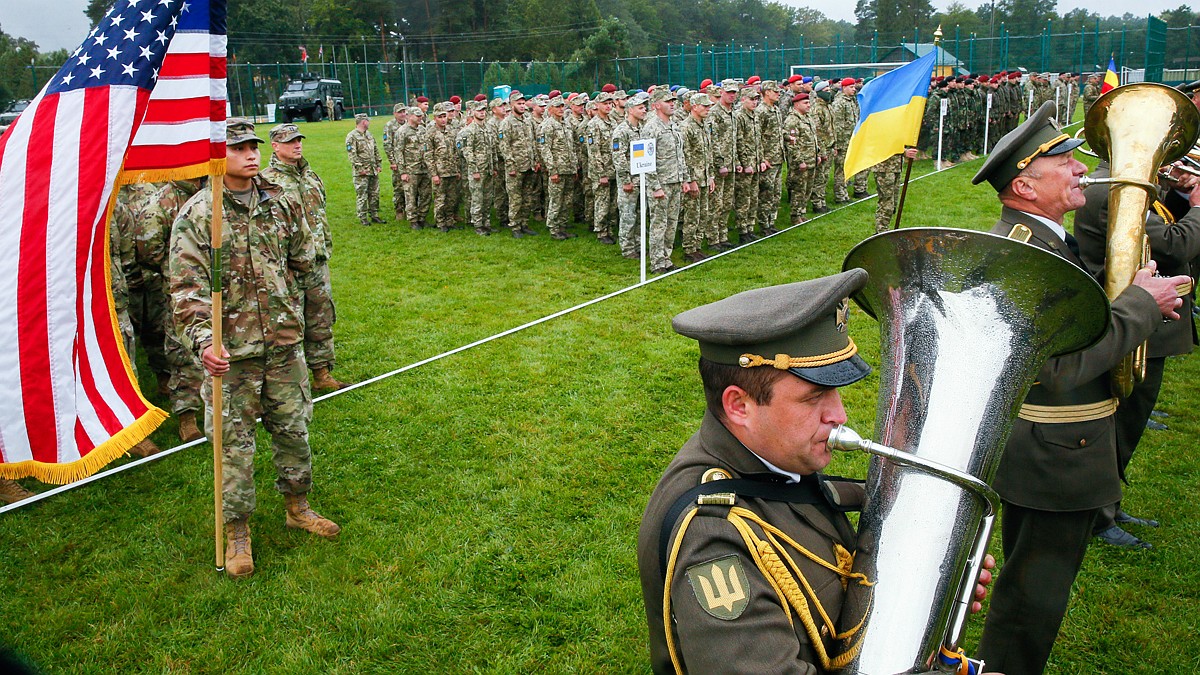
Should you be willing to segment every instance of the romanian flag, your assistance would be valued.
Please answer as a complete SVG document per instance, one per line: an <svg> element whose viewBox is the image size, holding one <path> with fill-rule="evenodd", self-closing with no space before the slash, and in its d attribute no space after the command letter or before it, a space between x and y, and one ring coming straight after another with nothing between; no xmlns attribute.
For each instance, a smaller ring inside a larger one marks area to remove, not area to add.
<svg viewBox="0 0 1200 675"><path fill-rule="evenodd" d="M1116 68L1114 59L1110 58L1110 62L1101 87L1101 93L1102 95L1120 86L1119 78L1116 72Z"/></svg>
<svg viewBox="0 0 1200 675"><path fill-rule="evenodd" d="M936 63L937 53L936 49L923 57L874 79L866 84L858 95L860 116L848 146L844 167L846 178L873 166L904 150L906 146L916 146L924 112L931 75Z"/></svg>

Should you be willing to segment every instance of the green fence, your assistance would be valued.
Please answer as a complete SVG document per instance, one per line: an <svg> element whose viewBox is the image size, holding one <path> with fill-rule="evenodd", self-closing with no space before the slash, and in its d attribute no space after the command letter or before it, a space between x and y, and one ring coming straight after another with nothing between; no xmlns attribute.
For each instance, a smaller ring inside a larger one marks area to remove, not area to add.
<svg viewBox="0 0 1200 675"><path fill-rule="evenodd" d="M442 101L455 94L467 99L504 83L536 93L554 88L592 91L609 81L624 89L644 88L656 83L678 83L696 87L703 79L745 78L751 75L779 79L788 77L794 65L804 74L863 76L875 73L870 67L851 68L845 65L911 60L913 56L898 45L836 43L827 45L806 44L802 38L799 44L671 45L663 55L623 58L590 65L573 62L352 62L353 52L346 53L346 61L262 64L230 63L228 67L228 95L234 115L265 114L291 79L306 73L342 80L347 111L387 114L393 104L420 95ZM1056 34L1049 23L1039 35L1011 36L1002 24L993 38L946 29L941 45L965 72L989 73L1006 70L1089 72L1106 68L1110 55L1121 69L1148 68L1146 78L1170 83L1193 79L1200 67L1200 26L1163 29L1156 19L1151 28L1103 31L1098 28ZM17 97L30 97L57 71L54 67L30 66ZM914 30L904 43L930 43L933 37Z"/></svg>

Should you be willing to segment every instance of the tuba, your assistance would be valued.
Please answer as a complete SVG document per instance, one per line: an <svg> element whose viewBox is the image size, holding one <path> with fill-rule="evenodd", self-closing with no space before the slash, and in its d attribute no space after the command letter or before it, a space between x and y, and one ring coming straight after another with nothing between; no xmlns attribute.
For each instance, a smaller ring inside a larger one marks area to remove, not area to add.
<svg viewBox="0 0 1200 675"><path fill-rule="evenodd" d="M1110 184L1105 267L1105 293L1111 301L1131 284L1135 273L1151 259L1144 224L1147 210L1158 194L1156 177L1161 166L1185 158L1193 148L1200 130L1200 114L1188 97L1171 87L1153 83L1136 83L1115 88L1101 96L1089 110L1085 119L1084 133L1091 149L1111 166L1110 179L1081 179L1081 188L1093 184ZM1127 397L1134 386L1145 377L1146 347L1144 342L1113 370L1114 389L1118 396Z"/></svg>
<svg viewBox="0 0 1200 675"><path fill-rule="evenodd" d="M939 653L957 653L998 501L990 487L1006 440L1023 401L1047 358L1085 348L1098 341L1108 327L1109 305L1098 283L1066 259L1025 243L978 231L917 227L884 233L863 241L848 254L842 268L864 267L871 278L853 300L881 325L880 383L875 432L879 444L860 439L846 427L838 427L829 438L830 448L872 452L853 571L864 574L874 585L849 588L842 615L865 626L842 673L888 675L938 668Z"/></svg>

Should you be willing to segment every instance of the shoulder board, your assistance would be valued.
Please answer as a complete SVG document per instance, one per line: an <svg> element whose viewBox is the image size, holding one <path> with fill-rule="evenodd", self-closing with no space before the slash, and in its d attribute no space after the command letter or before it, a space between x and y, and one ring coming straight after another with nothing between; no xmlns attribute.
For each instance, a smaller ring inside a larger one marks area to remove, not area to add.
<svg viewBox="0 0 1200 675"><path fill-rule="evenodd" d="M1022 224L1017 224L1012 228L1007 236L1008 238L1020 241L1027 244L1032 237L1032 232L1030 228Z"/></svg>

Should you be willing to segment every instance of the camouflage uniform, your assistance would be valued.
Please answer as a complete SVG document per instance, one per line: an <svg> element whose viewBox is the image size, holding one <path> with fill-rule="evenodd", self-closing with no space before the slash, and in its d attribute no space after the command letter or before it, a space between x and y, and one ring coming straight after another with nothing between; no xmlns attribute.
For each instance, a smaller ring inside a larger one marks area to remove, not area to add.
<svg viewBox="0 0 1200 675"><path fill-rule="evenodd" d="M850 199L844 174L844 165L848 144L858 120L858 110L856 98L841 92L835 97L831 110L833 115L836 153L833 164L835 201L844 202ZM852 177L854 192L860 194L867 192L867 171L862 171Z"/></svg>
<svg viewBox="0 0 1200 675"><path fill-rule="evenodd" d="M306 494L311 488L311 456L307 429L312 410L308 373L303 354L303 294L307 289L320 286L314 267L316 250L301 207L276 186L257 176L246 202L226 189L223 202L224 219L222 284L225 307L223 339L231 367L223 377L223 494L225 523L243 519L256 509L253 473L256 417L262 417L264 427L271 434L277 489L284 494ZM186 203L175 222L171 235L170 287L182 340L199 357L212 342L210 231L212 193L207 186ZM206 429L212 437L212 378L206 378L203 391L206 408Z"/></svg>
<svg viewBox="0 0 1200 675"><path fill-rule="evenodd" d="M500 151L506 167L505 184L509 208L508 220L510 228L515 232L528 227L534 198L536 175L533 168L537 162L537 152L535 146L535 134L530 113L520 114L513 112L501 124L499 133L503 135L500 145Z"/></svg>
<svg viewBox="0 0 1200 675"><path fill-rule="evenodd" d="M173 304L166 285L169 269L169 245L174 221L186 202L204 186L203 180L176 180L163 185L151 196L139 217L142 224L138 244L141 266L163 281L162 291L167 305L162 321L161 330L164 335L164 352L169 371L169 395L173 413L177 416L187 412L199 412L201 408L200 390L203 379L203 369L196 357L184 346L179 337L179 327L175 320Z"/></svg>
<svg viewBox="0 0 1200 675"><path fill-rule="evenodd" d="M782 127L783 117L785 113L782 103L770 104L764 99L755 112L759 122L759 134L764 160L769 163L768 168L759 174L759 188L757 221L761 224L764 233L773 232L782 193L782 169L784 162L784 153Z"/></svg>
<svg viewBox="0 0 1200 675"><path fill-rule="evenodd" d="M551 114L547 114L539 129L538 142L541 163L548 180L546 206L546 224L551 234L557 238L565 236L571 208L570 196L574 180L576 163L571 132L564 123ZM557 182L548 179L557 175Z"/></svg>
<svg viewBox="0 0 1200 675"><path fill-rule="evenodd" d="M650 220L648 230L648 257L651 270L658 272L668 271L673 268L671 257L682 205L682 184L691 180L684 154L683 136L673 121L668 118L665 122L656 111L651 111L649 121L645 123L644 138L655 140L656 152L656 170L646 174L646 187L650 210ZM655 197L654 193L660 190L664 192L664 197ZM656 95L655 101L664 100ZM674 94L669 94L670 99L674 99Z"/></svg>
<svg viewBox="0 0 1200 675"><path fill-rule="evenodd" d="M458 204L456 203L457 184L461 179L460 159L456 140L448 124L444 127L440 127L435 124L428 130L425 147L425 163L429 168L431 175L440 178L433 183L434 201L434 212L436 225L444 231L454 227Z"/></svg>
<svg viewBox="0 0 1200 675"><path fill-rule="evenodd" d="M696 183L699 189L698 193L690 193L683 198L682 216L682 246L685 256L698 253L706 240L713 246L719 243L720 235L717 221L709 216L714 193L710 193L709 182L713 180L713 141L706 121L697 119L694 115L689 115L682 129L683 145L683 155L688 167L689 178Z"/></svg>
<svg viewBox="0 0 1200 675"><path fill-rule="evenodd" d="M834 154L836 150L836 134L834 126L832 109L828 101L819 95L813 101L810 113L813 117L818 146L818 164L812 180L812 190L811 199L815 212L825 211L827 207L827 194L830 175L834 162ZM824 161L819 160L824 157Z"/></svg>
<svg viewBox="0 0 1200 675"><path fill-rule="evenodd" d="M496 171L491 182L492 206L495 210L500 227L509 228L509 203L506 188L506 166L502 152L503 136L501 129L503 120L491 113L486 120L486 127L492 151L492 160Z"/></svg>
<svg viewBox="0 0 1200 675"><path fill-rule="evenodd" d="M346 149L352 168L356 197L357 216L364 225L377 218L379 205L379 190L378 175L381 169L382 159L377 145L369 130L360 130L356 128L348 133L345 140Z"/></svg>
<svg viewBox="0 0 1200 675"><path fill-rule="evenodd" d="M892 221L896 211L904 158L901 152L890 157L872 168L875 175L878 192L878 202L875 215L875 233L884 232L891 228Z"/></svg>
<svg viewBox="0 0 1200 675"><path fill-rule="evenodd" d="M574 155L576 160L576 175L574 195L575 218L577 222L589 223L589 229L595 232L595 227L592 223L594 204L594 195L591 182L588 176L587 126L588 118L585 114L575 114L571 112L569 126L572 134ZM568 117L564 116L565 123Z"/></svg>
<svg viewBox="0 0 1200 675"><path fill-rule="evenodd" d="M627 115L626 119L618 124L612 133L612 157L617 180L617 202L619 213L618 239L622 254L629 258L639 257L641 245L639 208L640 202L640 178L631 175L629 153L632 142L645 138L644 131L645 123L639 123ZM623 187L632 184L632 190L627 192Z"/></svg>
<svg viewBox="0 0 1200 675"><path fill-rule="evenodd" d="M612 150L614 125L604 116L597 115L587 125L588 176L592 184L594 209L592 221L598 238L612 238L617 192L617 181ZM607 184L600 184L601 179L607 179Z"/></svg>
<svg viewBox="0 0 1200 675"><path fill-rule="evenodd" d="M790 206L790 218L792 225L803 221L806 214L809 197L813 190L813 180L817 173L817 142L815 121L811 111L807 114L801 114L793 108L785 119L783 129L788 167L787 184Z"/></svg>
<svg viewBox="0 0 1200 675"><path fill-rule="evenodd" d="M408 181L404 182L406 213L410 225L415 228L422 227L429 212L432 193L432 185L424 155L426 144L426 130L423 125L414 126L409 122L397 132L396 140L398 165L401 175L408 175Z"/></svg>
<svg viewBox="0 0 1200 675"><path fill-rule="evenodd" d="M319 286L305 290L304 298L304 356L308 367L313 370L334 370L336 363L333 331L336 315L332 294L329 261L332 254L333 242L326 211L326 192L322 181L306 159L301 158L296 165L289 164L272 155L268 167L261 173L265 179L280 186L292 200L302 205L306 223L312 233L314 252L314 270Z"/></svg>
<svg viewBox="0 0 1200 675"><path fill-rule="evenodd" d="M490 216L495 173L493 137L485 121L474 121L464 130L462 147L470 196L470 221L477 233L491 233Z"/></svg>
<svg viewBox="0 0 1200 675"><path fill-rule="evenodd" d="M402 121L406 110L405 104L397 104L394 108L394 114L399 113L403 116L400 121L394 117L385 124L383 132L383 142L384 152L392 169L393 199L394 210L397 221L404 220L406 216L405 195L405 186L400 177L404 171L399 159L400 155L399 151L398 134L402 126L406 126L406 122Z"/></svg>
<svg viewBox="0 0 1200 675"><path fill-rule="evenodd" d="M708 118L713 144L713 174L716 187L711 201L710 218L715 219L719 238L718 244L725 244L729 243L728 230L729 216L734 207L737 157L736 151L737 137L732 108L717 102L712 107ZM722 176L721 169L725 169L726 173Z"/></svg>
<svg viewBox="0 0 1200 675"><path fill-rule="evenodd" d="M744 239L754 231L757 217L759 192L758 185L760 164L763 160L761 141L758 131L756 111L741 107L733 114L737 138L736 157L737 172L734 196L736 205L735 219L740 235Z"/></svg>
<svg viewBox="0 0 1200 675"><path fill-rule="evenodd" d="M156 376L159 392L165 396L169 391L170 366L165 355L165 327L169 322L170 309L161 268L148 263L146 254L138 251L146 247L138 242L147 238L149 233L142 215L153 198L154 193L162 187L163 183L141 183L122 186L116 199L126 207L119 212L114 211L113 226L117 229L122 240L129 240L121 246L132 246L135 268L125 270L128 293L128 311L135 334L146 356L150 369Z"/></svg>
<svg viewBox="0 0 1200 675"><path fill-rule="evenodd" d="M1101 86L1097 83L1089 81L1084 87L1082 96L1083 98L1084 114L1086 115L1088 111L1098 98L1099 98Z"/></svg>
<svg viewBox="0 0 1200 675"><path fill-rule="evenodd" d="M129 312L129 291L126 279L126 269L136 273L136 263L131 239L122 237L120 229L117 225L118 221L132 222L129 204L124 200L118 198L115 202L109 230L110 239L109 244L111 289L114 307L128 360L136 380L136 351L135 334Z"/></svg>

